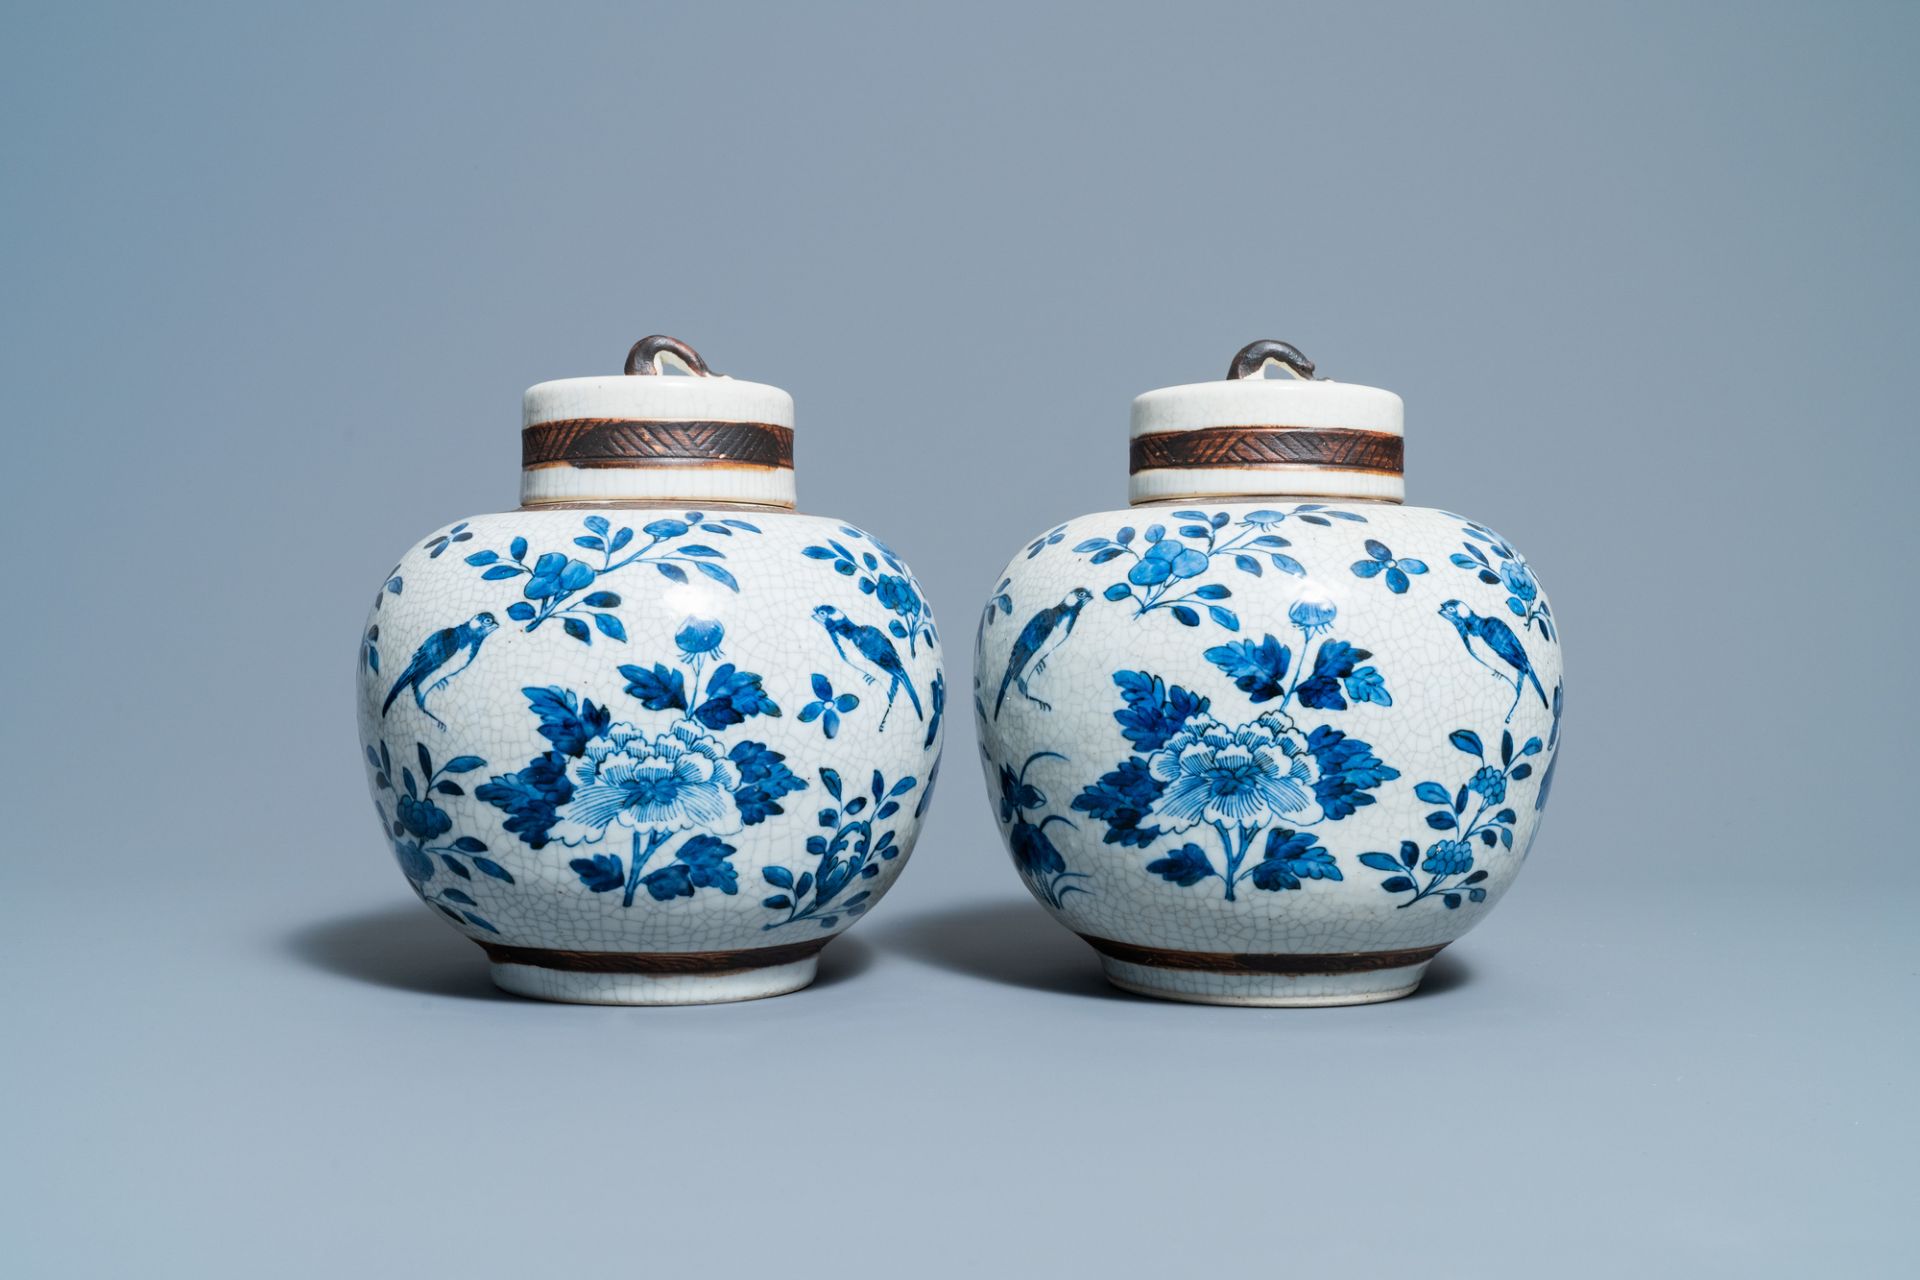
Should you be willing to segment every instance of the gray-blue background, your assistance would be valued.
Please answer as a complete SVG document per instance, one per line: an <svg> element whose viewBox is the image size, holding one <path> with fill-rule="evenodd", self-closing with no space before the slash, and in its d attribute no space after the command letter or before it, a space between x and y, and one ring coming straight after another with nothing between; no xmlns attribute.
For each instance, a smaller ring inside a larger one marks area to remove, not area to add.
<svg viewBox="0 0 1920 1280"><path fill-rule="evenodd" d="M1911 661L1918 11L1904 5L966 6L312 8L7 6L0 46L5 672L0 910L0 1254L10 1275L962 1275L1890 1273L1903 1270L1917 1140ZM492 995L479 955L410 900L368 813L349 707L362 610L397 551L441 522L514 502L519 391L544 378L613 371L631 339L661 329L798 398L802 504L879 529L918 566L964 674L972 616L1014 546L1061 517L1123 503L1127 400L1147 387L1213 377L1250 337L1293 339L1334 375L1406 396L1411 500L1474 513L1526 547L1552 591L1570 651L1568 757L1528 876L1414 999L1380 1008L1273 1013L1161 1005L1106 991L1090 954L1027 902L997 845L965 716L951 722L949 775L911 872L875 918L833 947L817 990L757 1005L647 1012L547 1006Z"/></svg>

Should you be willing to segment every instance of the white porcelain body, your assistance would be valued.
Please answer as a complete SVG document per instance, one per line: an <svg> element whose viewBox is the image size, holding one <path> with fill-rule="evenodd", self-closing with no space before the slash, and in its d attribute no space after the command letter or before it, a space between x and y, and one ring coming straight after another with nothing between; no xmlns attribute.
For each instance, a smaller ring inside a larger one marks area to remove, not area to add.
<svg viewBox="0 0 1920 1280"><path fill-rule="evenodd" d="M811 980L818 946L876 904L901 872L914 845L939 761L944 684L933 621L911 572L870 536L837 520L763 508L609 505L485 514L443 529L404 555L377 596L358 667L359 723L370 784L387 837L410 885L460 931L488 948L500 986L544 998L615 1003L704 1002L778 994ZM877 634L897 657L898 681L860 651Z"/></svg>
<svg viewBox="0 0 1920 1280"><path fill-rule="evenodd" d="M1055 918L1093 943L1116 984L1168 998L1251 1004L1359 1003L1411 992L1435 950L1473 928L1511 886L1535 837L1557 750L1562 671L1557 624L1524 559L1496 534L1448 512L1372 501L1265 499L1149 505L1085 516L1051 530L1015 555L980 622L974 700L991 799L1023 880ZM1525 672L1500 657L1517 641Z"/></svg>

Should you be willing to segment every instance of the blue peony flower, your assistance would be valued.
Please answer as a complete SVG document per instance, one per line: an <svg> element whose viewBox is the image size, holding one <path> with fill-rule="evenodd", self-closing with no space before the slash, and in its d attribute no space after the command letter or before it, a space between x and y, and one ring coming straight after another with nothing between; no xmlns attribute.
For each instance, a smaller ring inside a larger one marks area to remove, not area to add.
<svg viewBox="0 0 1920 1280"><path fill-rule="evenodd" d="M920 606L920 598L911 583L903 576L887 574L877 578L875 590L876 597L883 606L897 614L906 615L917 611Z"/></svg>
<svg viewBox="0 0 1920 1280"><path fill-rule="evenodd" d="M1526 561L1517 558L1503 561L1500 568L1500 576L1504 585L1510 593L1524 603L1533 601L1538 596L1538 585Z"/></svg>
<svg viewBox="0 0 1920 1280"><path fill-rule="evenodd" d="M1281 819L1309 815L1304 821L1317 821L1322 813L1314 792L1315 766L1292 722L1284 713L1270 712L1251 722L1231 729L1205 714L1192 719L1148 760L1149 772L1163 788L1148 812L1156 822L1173 832L1205 823L1247 827L1270 826Z"/></svg>
<svg viewBox="0 0 1920 1280"><path fill-rule="evenodd" d="M631 724L617 723L585 743L583 755L568 762L567 771L574 790L570 800L558 808L550 837L571 845L595 843L614 825L655 832L694 830L720 835L740 831L744 822L734 793L740 784L740 771L714 740L689 722L681 722L668 732L650 739Z"/></svg>

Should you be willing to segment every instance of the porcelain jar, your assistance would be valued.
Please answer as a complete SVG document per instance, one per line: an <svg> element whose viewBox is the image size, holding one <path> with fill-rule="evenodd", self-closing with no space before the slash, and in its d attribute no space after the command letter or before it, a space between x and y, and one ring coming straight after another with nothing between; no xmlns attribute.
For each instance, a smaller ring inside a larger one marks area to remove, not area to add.
<svg viewBox="0 0 1920 1280"><path fill-rule="evenodd" d="M1132 410L1131 506L1051 525L1012 558L984 610L976 644L975 707L990 798L1018 874L1049 913L1092 945L1113 984L1145 995L1222 1004L1319 1005L1385 1001L1414 991L1437 952L1475 926L1513 884L1536 834L1557 759L1563 701L1559 625L1532 569L1510 541L1473 519L1403 503L1403 402L1390 391L1320 379L1294 347L1262 341L1236 355L1227 380L1159 389L1138 397Z"/></svg>
<svg viewBox="0 0 1920 1280"><path fill-rule="evenodd" d="M487 952L496 984L520 995L595 1004L674 1004L740 1000L794 991L814 978L819 950L881 899L909 860L939 765L945 689L935 622L914 574L880 539L845 521L794 512L793 401L782 389L716 375L682 342L652 337L635 346L624 375L543 382L525 392L521 507L444 524L408 551L381 583L357 663L359 725L374 806L401 872L424 902Z"/></svg>

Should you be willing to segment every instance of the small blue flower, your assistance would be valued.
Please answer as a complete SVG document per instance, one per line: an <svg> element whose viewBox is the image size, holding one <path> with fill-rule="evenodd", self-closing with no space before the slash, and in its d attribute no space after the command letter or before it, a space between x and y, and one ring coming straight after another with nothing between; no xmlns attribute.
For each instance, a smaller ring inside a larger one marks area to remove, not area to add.
<svg viewBox="0 0 1920 1280"><path fill-rule="evenodd" d="M697 618L689 618L676 633L675 641L684 659L688 661L710 654L718 656L722 653L720 647L724 634L724 626L719 621Z"/></svg>
<svg viewBox="0 0 1920 1280"><path fill-rule="evenodd" d="M1385 544L1369 538L1365 543L1369 558L1354 563L1350 568L1357 577L1370 578L1384 573L1386 584L1393 594L1404 594L1409 588L1409 575L1418 576L1429 572L1425 562L1414 558L1396 558Z"/></svg>
<svg viewBox="0 0 1920 1280"><path fill-rule="evenodd" d="M1447 876L1463 873L1471 869L1473 861L1472 847L1468 842L1459 840L1440 840L1430 846L1422 865L1423 870L1441 876Z"/></svg>
<svg viewBox="0 0 1920 1280"><path fill-rule="evenodd" d="M1526 562L1517 558L1503 561L1500 568L1502 582L1513 596L1523 603L1531 603L1538 596L1538 584Z"/></svg>
<svg viewBox="0 0 1920 1280"><path fill-rule="evenodd" d="M1289 619L1309 636L1328 629L1337 615L1337 608L1331 600L1302 595L1289 609Z"/></svg>
<svg viewBox="0 0 1920 1280"><path fill-rule="evenodd" d="M1504 800L1507 788L1507 776L1503 769L1488 764L1479 769L1467 784L1469 789L1481 795L1490 804L1499 804Z"/></svg>
<svg viewBox="0 0 1920 1280"><path fill-rule="evenodd" d="M1128 580L1138 586L1155 586L1172 579L1192 578L1206 572L1210 559L1203 553L1187 547L1176 538L1164 538L1155 543L1128 572Z"/></svg>
<svg viewBox="0 0 1920 1280"><path fill-rule="evenodd" d="M397 801L397 813L399 820L408 832L421 841L430 840L449 831L452 825L451 818L437 805L430 800L419 799L406 795L400 795Z"/></svg>
<svg viewBox="0 0 1920 1280"><path fill-rule="evenodd" d="M920 598L912 585L906 578L896 575L884 574L878 577L876 584L876 598L884 607L897 614L911 614L920 608Z"/></svg>
<svg viewBox="0 0 1920 1280"><path fill-rule="evenodd" d="M836 695L828 678L819 673L814 673L810 682L816 699L803 706L798 719L805 724L819 718L825 736L830 739L836 737L842 715L851 711L859 705L859 696L849 693Z"/></svg>

